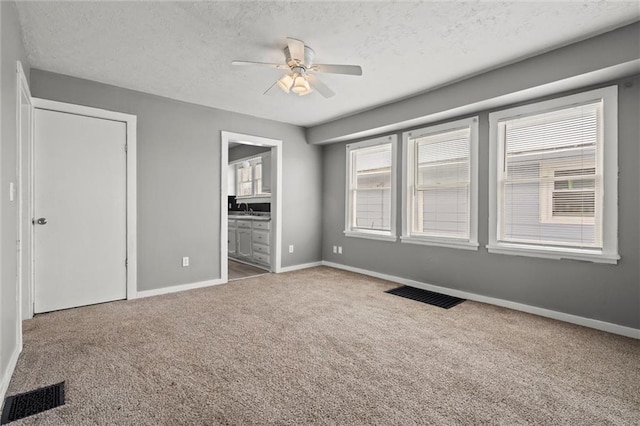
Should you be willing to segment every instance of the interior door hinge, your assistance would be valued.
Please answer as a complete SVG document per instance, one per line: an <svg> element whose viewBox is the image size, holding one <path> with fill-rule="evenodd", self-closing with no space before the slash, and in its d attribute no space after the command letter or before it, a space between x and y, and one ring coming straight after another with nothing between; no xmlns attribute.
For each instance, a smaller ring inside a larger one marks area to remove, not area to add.
<svg viewBox="0 0 640 426"><path fill-rule="evenodd" d="M125 152L128 152L128 144L125 144L125 148L124 146L125 149Z"/></svg>
<svg viewBox="0 0 640 426"><path fill-rule="evenodd" d="M128 259L129 258L125 259L125 267L128 267Z"/></svg>

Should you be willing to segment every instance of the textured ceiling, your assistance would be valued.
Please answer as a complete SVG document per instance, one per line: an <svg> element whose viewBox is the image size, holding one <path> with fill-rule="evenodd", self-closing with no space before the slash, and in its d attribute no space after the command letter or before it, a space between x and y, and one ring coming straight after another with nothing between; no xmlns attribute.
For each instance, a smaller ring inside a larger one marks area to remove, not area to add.
<svg viewBox="0 0 640 426"><path fill-rule="evenodd" d="M30 2L17 2L28 57L32 67L115 85L185 101L299 125L310 126L396 100L523 58L624 25L640 18L639 2L451 2L239 2ZM286 36L302 39L315 50L317 63L341 63L362 65L364 76L319 75L338 95L327 100L316 93L301 97L278 92L273 95L262 94L283 72L275 69L235 67L230 64L235 59L282 63Z"/></svg>

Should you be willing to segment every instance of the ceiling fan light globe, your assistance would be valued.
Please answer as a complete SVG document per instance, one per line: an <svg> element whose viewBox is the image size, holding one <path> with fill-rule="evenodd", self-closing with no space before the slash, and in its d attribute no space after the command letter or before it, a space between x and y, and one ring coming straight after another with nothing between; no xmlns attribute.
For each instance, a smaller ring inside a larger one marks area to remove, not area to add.
<svg viewBox="0 0 640 426"><path fill-rule="evenodd" d="M294 80L291 75L287 74L286 74L281 78L279 79L277 83L280 88L286 93L289 93L292 85L293 85L294 81Z"/></svg>
<svg viewBox="0 0 640 426"><path fill-rule="evenodd" d="M300 76L295 79L292 89L290 90L297 94L301 95L305 94L310 91L310 86L308 82L304 77Z"/></svg>

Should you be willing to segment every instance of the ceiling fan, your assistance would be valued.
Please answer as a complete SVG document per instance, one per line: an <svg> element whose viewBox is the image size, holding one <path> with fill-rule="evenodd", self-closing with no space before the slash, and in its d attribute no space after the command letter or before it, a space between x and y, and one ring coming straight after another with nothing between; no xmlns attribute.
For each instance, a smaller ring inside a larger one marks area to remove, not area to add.
<svg viewBox="0 0 640 426"><path fill-rule="evenodd" d="M278 87L287 93L294 93L300 96L306 95L310 93L315 89L326 98L333 97L336 93L332 90L314 75L314 73L323 73L342 74L360 76L362 75L362 70L360 66L354 65L319 64L313 63L314 56L315 52L302 41L294 38L287 38L287 45L284 49L286 64L280 64L234 60L231 64L244 66L248 65L275 68L289 71L286 74L274 83L263 94L270 93L274 88Z"/></svg>

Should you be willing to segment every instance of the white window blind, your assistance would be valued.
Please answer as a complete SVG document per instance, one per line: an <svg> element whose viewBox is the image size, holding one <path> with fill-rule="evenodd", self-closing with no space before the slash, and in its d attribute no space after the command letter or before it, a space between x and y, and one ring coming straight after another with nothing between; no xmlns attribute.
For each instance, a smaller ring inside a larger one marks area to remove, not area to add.
<svg viewBox="0 0 640 426"><path fill-rule="evenodd" d="M351 229L363 229L385 231L391 231L391 219L392 145L392 143L350 150L351 171L349 192L351 201L350 224Z"/></svg>
<svg viewBox="0 0 640 426"><path fill-rule="evenodd" d="M602 201L603 197L602 148L602 100L562 109L499 121L499 142L502 147L503 156L498 183L499 214L498 237L499 241L545 245L588 248L602 248Z"/></svg>
<svg viewBox="0 0 640 426"><path fill-rule="evenodd" d="M413 177L411 235L451 238L469 240L470 233L470 127L466 127L424 136L409 140L409 145L413 147Z"/></svg>

